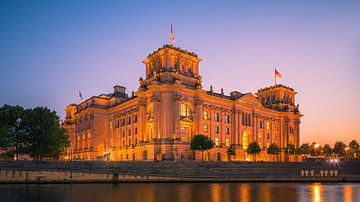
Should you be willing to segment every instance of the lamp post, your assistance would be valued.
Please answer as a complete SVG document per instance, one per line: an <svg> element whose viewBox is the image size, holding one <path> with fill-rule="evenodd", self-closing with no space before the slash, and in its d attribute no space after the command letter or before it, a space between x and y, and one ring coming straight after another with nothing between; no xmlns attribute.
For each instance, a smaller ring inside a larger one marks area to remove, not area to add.
<svg viewBox="0 0 360 202"><path fill-rule="evenodd" d="M345 148L345 157L347 157L348 150L351 148L348 146L346 147Z"/></svg>
<svg viewBox="0 0 360 202"><path fill-rule="evenodd" d="M318 156L318 149L320 145L319 144L315 144L314 146L315 148L316 156Z"/></svg>

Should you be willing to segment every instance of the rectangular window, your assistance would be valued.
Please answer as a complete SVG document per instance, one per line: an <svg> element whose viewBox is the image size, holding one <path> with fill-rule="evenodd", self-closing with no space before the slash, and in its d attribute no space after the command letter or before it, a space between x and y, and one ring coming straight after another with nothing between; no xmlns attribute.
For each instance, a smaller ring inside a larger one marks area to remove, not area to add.
<svg viewBox="0 0 360 202"><path fill-rule="evenodd" d="M226 128L226 134L229 135L230 133L230 128Z"/></svg>
<svg viewBox="0 0 360 202"><path fill-rule="evenodd" d="M219 122L220 121L220 117L219 113L215 113L215 121Z"/></svg>
<svg viewBox="0 0 360 202"><path fill-rule="evenodd" d="M131 130L128 131L128 136L131 136Z"/></svg>
<svg viewBox="0 0 360 202"><path fill-rule="evenodd" d="M138 119L137 115L134 116L134 121L132 122L137 123L137 119Z"/></svg>
<svg viewBox="0 0 360 202"><path fill-rule="evenodd" d="M226 115L225 120L226 123L230 123L230 115Z"/></svg>
<svg viewBox="0 0 360 202"><path fill-rule="evenodd" d="M215 140L215 145L218 146L219 146L219 138L216 137Z"/></svg>
<svg viewBox="0 0 360 202"><path fill-rule="evenodd" d="M219 134L220 131L219 126L215 126L215 133Z"/></svg>
<svg viewBox="0 0 360 202"><path fill-rule="evenodd" d="M204 114L203 118L204 120L208 120L209 118L209 112L208 111L204 111L204 112L203 116Z"/></svg>
<svg viewBox="0 0 360 202"><path fill-rule="evenodd" d="M135 131L135 135L137 135L137 128L133 129L135 130L134 133Z"/></svg>
<svg viewBox="0 0 360 202"><path fill-rule="evenodd" d="M113 129L113 123L114 122L110 121L110 129Z"/></svg>
<svg viewBox="0 0 360 202"><path fill-rule="evenodd" d="M230 145L229 138L226 138L226 146L229 147Z"/></svg>
<svg viewBox="0 0 360 202"><path fill-rule="evenodd" d="M204 125L204 132L208 132L208 125Z"/></svg>
<svg viewBox="0 0 360 202"><path fill-rule="evenodd" d="M259 126L260 124L260 129L264 128L263 127L263 121L260 121Z"/></svg>
<svg viewBox="0 0 360 202"><path fill-rule="evenodd" d="M128 117L128 119L127 124L131 124L131 117Z"/></svg>
<svg viewBox="0 0 360 202"><path fill-rule="evenodd" d="M270 134L268 132L267 134L267 138L269 141L270 137Z"/></svg>
<svg viewBox="0 0 360 202"><path fill-rule="evenodd" d="M266 124L266 129L269 130L270 130L270 121L267 121Z"/></svg>

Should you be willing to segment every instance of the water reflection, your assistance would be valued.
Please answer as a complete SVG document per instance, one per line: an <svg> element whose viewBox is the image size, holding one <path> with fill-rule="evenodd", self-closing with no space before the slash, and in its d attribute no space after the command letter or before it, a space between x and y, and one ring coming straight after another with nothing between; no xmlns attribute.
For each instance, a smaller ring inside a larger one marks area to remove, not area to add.
<svg viewBox="0 0 360 202"><path fill-rule="evenodd" d="M312 185L311 188L312 201L315 202L321 202L322 200L322 193L323 191L320 183L316 183Z"/></svg>
<svg viewBox="0 0 360 202"><path fill-rule="evenodd" d="M103 202L118 201L162 202L193 201L200 202L204 201L208 202L231 201L254 201L269 202L274 201L278 202L285 201L312 201L317 202L326 201L360 201L360 184L353 184L349 183L343 184L329 183L325 184L321 183L129 183L125 184L66 184L20 185L0 185L0 201L35 201L39 202L44 201L58 202L69 201L99 201Z"/></svg>

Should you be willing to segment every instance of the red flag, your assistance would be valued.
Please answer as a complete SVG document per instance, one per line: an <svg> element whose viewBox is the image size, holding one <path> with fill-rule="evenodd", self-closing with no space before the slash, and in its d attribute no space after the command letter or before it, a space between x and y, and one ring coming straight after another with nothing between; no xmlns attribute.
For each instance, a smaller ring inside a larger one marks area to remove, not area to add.
<svg viewBox="0 0 360 202"><path fill-rule="evenodd" d="M281 78L282 76L275 68L275 77Z"/></svg>

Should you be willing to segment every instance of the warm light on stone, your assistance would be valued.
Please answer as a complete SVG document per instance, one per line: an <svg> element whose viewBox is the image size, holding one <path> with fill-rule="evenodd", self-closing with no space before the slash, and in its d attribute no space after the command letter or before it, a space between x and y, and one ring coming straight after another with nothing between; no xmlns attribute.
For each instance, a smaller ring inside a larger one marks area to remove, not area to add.
<svg viewBox="0 0 360 202"><path fill-rule="evenodd" d="M298 147L300 138L300 117L299 106L295 104L295 92L292 88L279 84L261 89L256 94L233 91L229 95L225 95L223 91L217 93L212 90L204 90L202 86L202 78L199 72L199 62L201 61L196 54L169 45L165 45L148 56L144 61L146 68L146 78L139 78L139 89L130 96L125 92L125 87L119 86L114 86L114 93L93 96L79 104L71 104L65 109L66 117L63 125L70 137L71 144L66 153L69 159L80 158L87 160L115 160L119 161L142 160L158 160L201 159L201 156L192 152L189 145L192 137L197 134L204 134L213 140L215 144L214 148L205 152L205 160L220 160L224 161L233 160L253 160L251 155L246 155L246 149L251 142L257 141L262 148L262 152L257 156L257 160L271 161L265 149L273 143L284 149L289 143ZM234 148L235 154L230 157L227 151L230 147ZM280 153L279 159L284 160L286 154Z"/></svg>

